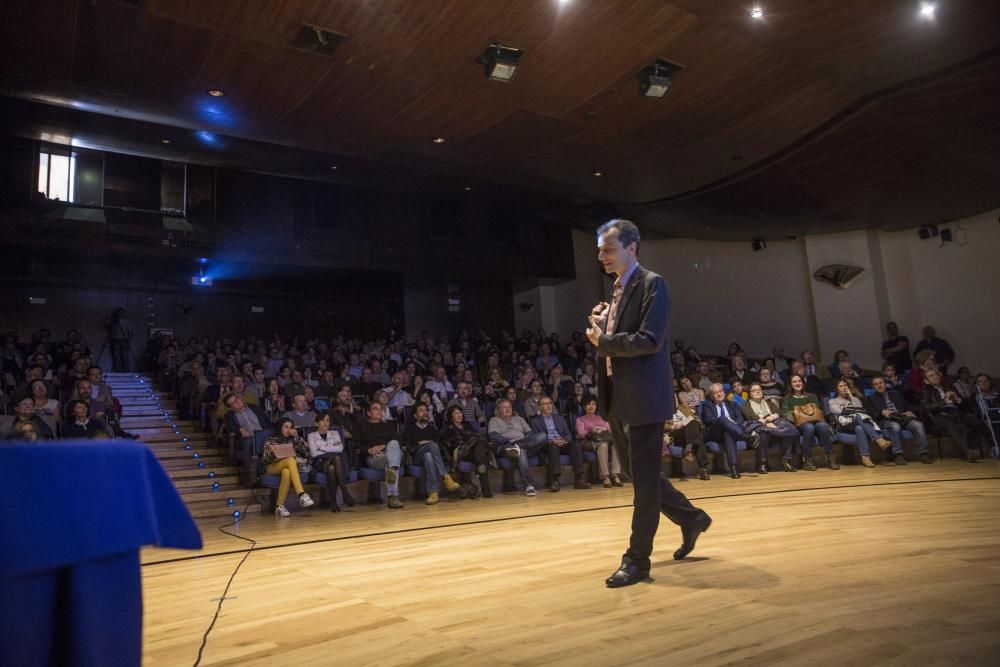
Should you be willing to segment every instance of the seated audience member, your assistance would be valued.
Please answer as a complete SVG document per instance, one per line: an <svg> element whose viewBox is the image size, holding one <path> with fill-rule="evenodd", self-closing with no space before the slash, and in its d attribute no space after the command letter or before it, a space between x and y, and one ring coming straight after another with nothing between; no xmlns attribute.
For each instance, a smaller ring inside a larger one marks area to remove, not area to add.
<svg viewBox="0 0 1000 667"><path fill-rule="evenodd" d="M290 371L290 379L281 388L282 393L288 401L292 401L296 396L304 394L305 387L303 374L299 369Z"/></svg>
<svg viewBox="0 0 1000 667"><path fill-rule="evenodd" d="M347 463L344 457L345 447L340 435L336 430L331 428L331 417L327 411L318 412L315 419L316 430L308 434L307 440L313 472L325 471L327 481L326 484L332 512L341 512L340 506L337 502L336 491L340 489L345 505L353 507L356 503L348 488L346 479Z"/></svg>
<svg viewBox="0 0 1000 667"><path fill-rule="evenodd" d="M49 398L48 393L48 388L44 380L37 379L31 381L27 387L28 395L32 400L35 413L44 421L52 426L59 421L61 414L60 405L59 401Z"/></svg>
<svg viewBox="0 0 1000 667"><path fill-rule="evenodd" d="M92 392L92 387L89 379L85 377L77 381L70 395L70 400L80 400L87 404L90 417L105 423L106 415L104 404L91 398Z"/></svg>
<svg viewBox="0 0 1000 667"><path fill-rule="evenodd" d="M509 385L509 383L503 378L501 369L498 367L494 367L489 369L486 381L487 386L491 386L497 395L503 395Z"/></svg>
<svg viewBox="0 0 1000 667"><path fill-rule="evenodd" d="M903 455L901 434L903 430L910 431L917 446L921 463L930 464L934 462L930 457L924 424L919 420L914 412L907 410L904 397L897 390L888 388L884 377L878 376L872 379L874 394L865 398L864 402L867 413L876 419L883 433L891 442L891 451L896 465L906 465L907 461Z"/></svg>
<svg viewBox="0 0 1000 667"><path fill-rule="evenodd" d="M401 415L405 407L413 405L414 401L413 397L406 391L405 387L407 383L407 374L403 371L397 371L392 376L392 383L390 387L386 389L390 408L396 411L397 415Z"/></svg>
<svg viewBox="0 0 1000 667"><path fill-rule="evenodd" d="M330 404L326 398L318 398L313 387L307 384L304 394L307 406L311 410L316 412L323 411L329 411L330 407Z"/></svg>
<svg viewBox="0 0 1000 667"><path fill-rule="evenodd" d="M97 402L103 406L103 412L110 414L115 410L113 394L111 387L104 382L103 373L102 369L98 366L91 366L87 372L87 377L91 384L91 399Z"/></svg>
<svg viewBox="0 0 1000 667"><path fill-rule="evenodd" d="M910 390L909 385L901 376L897 375L897 367L892 363L886 362L882 364L882 377L887 389L895 390L904 395Z"/></svg>
<svg viewBox="0 0 1000 667"><path fill-rule="evenodd" d="M76 383L81 379L87 379L87 371L90 365L87 358L80 356L73 361L72 366L67 372L60 375L58 383L61 397L65 400L76 388Z"/></svg>
<svg viewBox="0 0 1000 667"><path fill-rule="evenodd" d="M701 406L701 420L705 427L704 437L706 441L714 441L722 445L728 471L732 478L737 479L741 476L738 469L737 446L737 441L745 439L743 426L744 418L741 409L733 403L725 399L725 392L722 384L716 383L710 387L709 397Z"/></svg>
<svg viewBox="0 0 1000 667"><path fill-rule="evenodd" d="M217 404L223 395L232 391L232 384L233 375L227 367L223 367L218 369L216 376L217 382L208 386L203 395L202 402L208 404Z"/></svg>
<svg viewBox="0 0 1000 667"><path fill-rule="evenodd" d="M561 470L560 455L565 454L569 456L575 479L574 489L588 489L592 486L586 481L582 456L582 444L574 439L563 416L555 412L553 399L543 396L538 403L539 413L530 420L532 430L543 434L546 438L550 492L560 491L560 482Z"/></svg>
<svg viewBox="0 0 1000 667"><path fill-rule="evenodd" d="M319 383L315 389L316 395L322 397L332 397L336 395L341 385L335 381L334 371L326 368L321 374Z"/></svg>
<svg viewBox="0 0 1000 667"><path fill-rule="evenodd" d="M915 355L916 366L913 370L910 377L910 383L912 391L918 396L922 395L926 386L926 376L929 371L938 370L938 365L934 351L929 349L924 349Z"/></svg>
<svg viewBox="0 0 1000 667"><path fill-rule="evenodd" d="M266 441L262 449L262 462L268 475L280 475L279 485L275 499L275 514L280 517L287 517L291 515L284 505L290 486L297 492L300 507L307 508L315 503L306 492L301 480L303 474L308 475L310 468L310 452L306 443L298 434L291 419L283 418L276 425L277 434ZM278 458L274 451L275 445L291 445L295 455Z"/></svg>
<svg viewBox="0 0 1000 667"><path fill-rule="evenodd" d="M515 415L510 399L503 399L497 402L495 415L489 420L488 431L490 441L497 447L498 455L516 460L524 486L524 494L528 496L537 495L529 463L529 456L537 455L547 444L547 439L544 433L533 432L527 422L519 415ZM514 490L512 480L505 477L505 492Z"/></svg>
<svg viewBox="0 0 1000 667"><path fill-rule="evenodd" d="M594 396L598 396L597 375L596 368L593 362L589 359L584 361L581 367L582 369L578 379L584 386L587 393Z"/></svg>
<svg viewBox="0 0 1000 667"><path fill-rule="evenodd" d="M48 424L35 413L35 406L34 401L30 398L24 398L17 403L15 407L15 415L11 423L9 431L4 437L10 437L17 429L26 424L31 425L38 439L45 440L51 440L55 439L55 434Z"/></svg>
<svg viewBox="0 0 1000 667"><path fill-rule="evenodd" d="M816 467L813 458L814 437L823 448L826 456L826 462L830 469L835 470L840 468L833 451L833 442L830 428L825 420L821 405L815 394L807 392L804 378L798 374L793 374L789 380L789 392L782 402L781 408L782 416L797 427L802 437L802 470L815 471Z"/></svg>
<svg viewBox="0 0 1000 667"><path fill-rule="evenodd" d="M360 379L355 386L354 390L357 394L365 396L366 400L371 400L375 392L382 389L382 384L375 380L371 369L366 367L362 369Z"/></svg>
<svg viewBox="0 0 1000 667"><path fill-rule="evenodd" d="M272 428L272 423L267 413L257 406L247 404L242 396L232 391L221 400L228 410L224 415L223 436L236 438L237 444L235 451L240 453L241 462L247 463L250 449L255 433L261 431L270 432Z"/></svg>
<svg viewBox="0 0 1000 667"><path fill-rule="evenodd" d="M564 414L578 417L584 414L583 401L589 397L586 393L586 389L583 384L579 382L575 382L573 388L573 394L566 400Z"/></svg>
<svg viewBox="0 0 1000 667"><path fill-rule="evenodd" d="M276 422L286 411L286 405L290 406L291 401L286 399L285 395L281 391L277 378L271 378L267 383L267 392L262 401L261 406L268 415L271 420Z"/></svg>
<svg viewBox="0 0 1000 667"><path fill-rule="evenodd" d="M702 389L695 387L692 378L686 375L682 375L678 377L679 390L677 394L679 401L683 403L693 411L697 410L699 405L705 400L705 393Z"/></svg>
<svg viewBox="0 0 1000 667"><path fill-rule="evenodd" d="M192 419L196 417L210 384L209 380L205 373L205 367L201 361L193 361L190 366L190 375L184 377L180 382L178 390L178 403L180 418L185 419Z"/></svg>
<svg viewBox="0 0 1000 667"><path fill-rule="evenodd" d="M379 389L372 395L372 401L380 403L383 408L383 417L384 421L400 421L404 418L402 414L398 415L399 420L397 420L397 415L393 413L389 406L388 393L383 389Z"/></svg>
<svg viewBox="0 0 1000 667"><path fill-rule="evenodd" d="M923 337L921 341L917 343L913 353L915 358L924 350L930 350L934 353L938 369L942 375L947 374L948 366L954 361L955 355L954 350L947 341L936 336L936 332L933 326L928 325L923 328Z"/></svg>
<svg viewBox="0 0 1000 667"><path fill-rule="evenodd" d="M574 383L574 379L565 374L561 363L552 367L548 373L546 381L544 385L543 392L549 395L553 400L554 404L558 406L560 402L560 397L566 398L572 394Z"/></svg>
<svg viewBox="0 0 1000 667"><path fill-rule="evenodd" d="M429 388L423 386L415 395L414 410L417 404L427 405L432 419L436 421L443 416L444 410L444 406L439 399L437 394L433 393Z"/></svg>
<svg viewBox="0 0 1000 667"><path fill-rule="evenodd" d="M767 367L760 369L758 381L761 387L764 398L774 399L780 402L786 391L784 384L777 380L775 371Z"/></svg>
<svg viewBox="0 0 1000 667"><path fill-rule="evenodd" d="M739 378L733 377L730 382L731 391L726 395L726 400L735 404L741 408L748 398L748 394L745 390L745 385Z"/></svg>
<svg viewBox="0 0 1000 667"><path fill-rule="evenodd" d="M812 351L808 350L804 350L800 355L800 359L803 364L803 379L806 380L810 376L814 376L825 382L832 379L831 370L825 365L817 362Z"/></svg>
<svg viewBox="0 0 1000 667"><path fill-rule="evenodd" d="M886 325L887 337L881 346L881 355L884 361L892 364L902 372L910 370L912 366L911 356L909 346L909 341L907 337L899 334L898 325L894 322L890 322Z"/></svg>
<svg viewBox="0 0 1000 667"><path fill-rule="evenodd" d="M518 392L516 388L512 386L509 386L503 398L511 402L512 411L526 420L527 419L523 401L518 399Z"/></svg>
<svg viewBox="0 0 1000 667"><path fill-rule="evenodd" d="M352 440L359 421L364 418L359 407L355 404L351 391L351 387L347 385L342 385L335 396L335 403L331 413L331 417L335 425L340 428L344 436L348 441Z"/></svg>
<svg viewBox="0 0 1000 667"><path fill-rule="evenodd" d="M484 498L493 498L489 474L489 443L485 437L473 429L471 424L466 421L463 409L457 404L452 404L447 408L445 426L441 432L441 444L444 450L448 453L450 465L455 468L459 462L465 461L473 463L479 479L481 492Z"/></svg>
<svg viewBox="0 0 1000 667"><path fill-rule="evenodd" d="M973 406L965 401L952 390L945 390L941 384L942 374L936 369L925 370L924 377L926 383L922 396L922 406L929 415L936 427L945 430L954 443L959 446L969 462L977 462L979 457L983 432L983 422L972 414Z"/></svg>
<svg viewBox="0 0 1000 667"><path fill-rule="evenodd" d="M772 350L772 357L774 361L774 365L773 369L774 373L774 378L783 377L783 374L790 369L791 358L786 356L785 352L782 346L774 346Z"/></svg>
<svg viewBox="0 0 1000 667"><path fill-rule="evenodd" d="M975 381L968 367L964 366L959 368L957 376L952 384L952 388L959 397L965 401L974 399L976 394L976 388Z"/></svg>
<svg viewBox="0 0 1000 667"><path fill-rule="evenodd" d="M540 380L535 379L530 382L529 389L530 393L524 400L524 413L529 420L539 413L539 403L545 396L542 384Z"/></svg>
<svg viewBox="0 0 1000 667"><path fill-rule="evenodd" d="M5 437L5 440L23 442L36 442L40 440L37 424L25 421L21 421L14 424L12 428Z"/></svg>
<svg viewBox="0 0 1000 667"><path fill-rule="evenodd" d="M308 428L314 426L316 414L314 411L310 410L304 394L296 394L292 400L292 409L284 414L283 417L292 420L296 429L303 428Z"/></svg>
<svg viewBox="0 0 1000 667"><path fill-rule="evenodd" d="M433 371L433 377L424 385L437 397L439 404L444 405L454 393L454 388L451 382L447 379L446 370L443 365L437 365Z"/></svg>
<svg viewBox="0 0 1000 667"><path fill-rule="evenodd" d="M247 405L252 405L259 406L259 400L257 394L254 390L247 390L245 385L246 381L243 375L234 375L229 384L229 391L225 392L217 403L213 416L219 422L224 421L225 415L229 408L226 403L225 398L228 394L232 393L240 396Z"/></svg>
<svg viewBox="0 0 1000 667"><path fill-rule="evenodd" d="M468 422L476 427L485 426L486 424L485 414L477 399L473 394L473 387L469 382L463 381L458 382L458 390L457 394L449 403L449 407L456 405L462 408L464 421Z"/></svg>
<svg viewBox="0 0 1000 667"><path fill-rule="evenodd" d="M341 368L340 372L335 382L340 385L345 385L350 386L353 391L359 379L351 373L351 367L345 364Z"/></svg>
<svg viewBox="0 0 1000 667"><path fill-rule="evenodd" d="M699 479L707 481L711 478L708 470L709 462L708 456L704 441L704 429L696 408L692 408L678 397L675 403L675 412L671 419L664 421L664 445L674 444L684 448L683 458L688 461L697 461L699 469Z"/></svg>
<svg viewBox="0 0 1000 667"><path fill-rule="evenodd" d="M831 377L836 380L842 377L847 377L857 384L857 378L861 377L862 369L851 361L849 354L846 350L839 350L835 353L833 362L831 365ZM851 373L847 374L849 370Z"/></svg>
<svg viewBox="0 0 1000 667"><path fill-rule="evenodd" d="M399 480L402 461L402 448L397 435L397 426L392 422L383 421L383 408L380 403L372 402L369 407L365 418L359 420L356 429L356 436L361 452L366 455L366 467L377 470L384 470L388 497L387 505L391 509L403 509L399 496Z"/></svg>
<svg viewBox="0 0 1000 667"><path fill-rule="evenodd" d="M439 490L442 483L449 492L457 490L460 485L452 479L441 454L442 436L432 422L428 406L422 402L414 406L413 419L403 428L402 439L403 445L414 464L423 467L428 494L426 504L433 505L439 503Z"/></svg>
<svg viewBox="0 0 1000 667"><path fill-rule="evenodd" d="M311 387L314 391L319 385L319 380L314 378L314 373L311 366L305 366L302 372L303 376L303 383L307 389Z"/></svg>
<svg viewBox="0 0 1000 667"><path fill-rule="evenodd" d="M728 369L731 371L735 369L734 359L738 356L744 354L740 344L737 342L732 342L728 348L726 357Z"/></svg>
<svg viewBox="0 0 1000 667"><path fill-rule="evenodd" d="M793 424L782 417L779 403L775 398L765 396L761 383L751 383L748 400L742 405L742 412L750 427L750 431L758 435L757 456L757 467L760 474L768 474L767 453L772 442L780 443L783 469L787 472L797 472L793 462L795 449L799 439L799 433Z"/></svg>
<svg viewBox="0 0 1000 667"><path fill-rule="evenodd" d="M697 372L693 375L691 379L694 385L701 391L703 395L710 390L711 386L716 380L711 371L711 367L710 362L706 360L702 360L697 363Z"/></svg>
<svg viewBox="0 0 1000 667"><path fill-rule="evenodd" d="M623 486L620 478L621 472L621 467L617 452L613 444L613 439L609 423L597 414L597 398L590 396L586 396L581 399L583 415L576 417L575 424L577 438L581 441L584 451L591 451L595 453L597 459L600 479L604 487Z"/></svg>
<svg viewBox="0 0 1000 667"><path fill-rule="evenodd" d="M62 437L66 439L78 439L91 437L96 432L105 430L103 422L90 417L88 404L81 400L73 400L69 402L67 410L69 414L62 427Z"/></svg>
<svg viewBox="0 0 1000 667"><path fill-rule="evenodd" d="M867 384L866 380L861 376L859 368L850 361L849 357L844 357L838 364L837 380L844 379L849 383L852 394L862 394Z"/></svg>
<svg viewBox="0 0 1000 667"><path fill-rule="evenodd" d="M731 379L730 382L731 385L734 379L739 380L745 387L752 382L756 381L757 377L752 371L748 369L745 355L741 352L732 357L732 370L730 374Z"/></svg>
<svg viewBox="0 0 1000 667"><path fill-rule="evenodd" d="M873 417L866 412L861 399L852 390L852 386L848 378L842 376L835 384L837 395L829 401L829 409L839 431L855 435L863 466L870 468L875 468L870 456L870 442L874 442L884 450L891 445L891 441L883 437L880 429L874 421Z"/></svg>
<svg viewBox="0 0 1000 667"><path fill-rule="evenodd" d="M798 375L804 379L806 392L814 394L818 396L826 393L826 381L814 374L806 375L806 366L801 360L794 360L791 365L791 375Z"/></svg>

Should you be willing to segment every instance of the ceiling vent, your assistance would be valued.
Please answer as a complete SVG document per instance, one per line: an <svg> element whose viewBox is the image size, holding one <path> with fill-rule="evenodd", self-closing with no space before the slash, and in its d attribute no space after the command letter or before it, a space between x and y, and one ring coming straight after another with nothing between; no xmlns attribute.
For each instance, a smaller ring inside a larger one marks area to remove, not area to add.
<svg viewBox="0 0 1000 667"><path fill-rule="evenodd" d="M304 23L291 44L293 48L323 56L332 58L335 51L347 35Z"/></svg>

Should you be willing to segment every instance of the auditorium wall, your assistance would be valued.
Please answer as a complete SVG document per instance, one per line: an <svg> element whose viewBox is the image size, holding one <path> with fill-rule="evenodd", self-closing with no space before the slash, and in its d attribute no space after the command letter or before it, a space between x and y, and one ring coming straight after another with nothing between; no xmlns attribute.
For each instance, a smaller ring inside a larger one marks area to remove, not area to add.
<svg viewBox="0 0 1000 667"><path fill-rule="evenodd" d="M731 341L739 341L751 356L769 355L772 344L781 344L790 355L809 347L828 360L837 349L847 349L862 366L875 369L881 362L879 351L886 322L894 319L915 346L924 324L931 324L955 347L958 364L1000 375L1000 300L998 260L1000 253L1000 209L938 227L952 230L954 242L942 245L939 237L921 241L916 229L894 232L869 230L769 241L766 249L754 253L749 242L723 242L676 239L646 241L641 245L641 262L665 276L672 293L672 337L680 337L708 354L723 354ZM610 294L610 282L601 278L592 233L573 232L577 278L552 287L552 316L536 313L536 321L550 319L563 338L581 327L588 307ZM814 280L811 273L828 263L848 263L866 269L845 291Z"/></svg>

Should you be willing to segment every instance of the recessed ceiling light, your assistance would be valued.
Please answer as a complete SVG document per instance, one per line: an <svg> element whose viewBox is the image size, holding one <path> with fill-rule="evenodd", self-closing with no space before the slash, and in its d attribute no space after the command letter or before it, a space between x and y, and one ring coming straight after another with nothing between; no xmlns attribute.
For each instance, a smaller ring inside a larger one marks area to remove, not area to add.
<svg viewBox="0 0 1000 667"><path fill-rule="evenodd" d="M759 19L763 18L764 14L763 10L758 7L751 9L750 16L755 19Z"/></svg>
<svg viewBox="0 0 1000 667"><path fill-rule="evenodd" d="M432 141L437 144L441 144L445 142L447 140L443 137L435 137Z"/></svg>
<svg viewBox="0 0 1000 667"><path fill-rule="evenodd" d="M933 3L925 2L921 4L920 15L928 19L933 18L936 10L936 5Z"/></svg>
<svg viewBox="0 0 1000 667"><path fill-rule="evenodd" d="M168 139L164 138L159 141L163 144L170 144L172 140Z"/></svg>
<svg viewBox="0 0 1000 667"><path fill-rule="evenodd" d="M219 89L209 89L205 92L211 96L216 97L222 97L226 94L223 90Z"/></svg>
<svg viewBox="0 0 1000 667"><path fill-rule="evenodd" d="M333 170L337 170L338 168L338 166L336 165L330 165L330 169Z"/></svg>
<svg viewBox="0 0 1000 667"><path fill-rule="evenodd" d="M466 192L471 191L472 188L468 186L465 186L464 189Z"/></svg>
<svg viewBox="0 0 1000 667"><path fill-rule="evenodd" d="M592 172L592 176L597 177L602 177L604 174L604 172L600 170L595 170Z"/></svg>

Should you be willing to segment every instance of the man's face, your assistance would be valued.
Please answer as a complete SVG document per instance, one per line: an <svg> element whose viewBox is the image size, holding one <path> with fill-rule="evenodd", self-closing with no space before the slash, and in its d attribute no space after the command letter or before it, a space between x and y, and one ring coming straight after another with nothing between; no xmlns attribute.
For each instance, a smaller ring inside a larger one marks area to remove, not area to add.
<svg viewBox="0 0 1000 667"><path fill-rule="evenodd" d="M243 376L236 376L232 378L231 383L232 391L233 391L239 394L243 393L245 389L245 381Z"/></svg>
<svg viewBox="0 0 1000 667"><path fill-rule="evenodd" d="M226 367L218 370L217 374L218 380L221 385L229 385L232 379L230 371Z"/></svg>
<svg viewBox="0 0 1000 667"><path fill-rule="evenodd" d="M538 405L540 413L544 416L551 416L554 408L552 399L547 398L543 398Z"/></svg>
<svg viewBox="0 0 1000 667"><path fill-rule="evenodd" d="M805 366L802 362L796 361L791 364L791 370L793 374L800 375L805 375Z"/></svg>
<svg viewBox="0 0 1000 667"><path fill-rule="evenodd" d="M512 406L509 401L505 401L498 404L497 407L498 412L501 418L506 419L510 418L512 416L513 412Z"/></svg>
<svg viewBox="0 0 1000 667"><path fill-rule="evenodd" d="M854 371L851 362L848 360L842 360L838 365L842 376L849 377L854 377Z"/></svg>
<svg viewBox="0 0 1000 667"><path fill-rule="evenodd" d="M383 420L383 406L377 402L373 402L370 406L368 412L368 417L369 421L374 422L379 422Z"/></svg>
<svg viewBox="0 0 1000 667"><path fill-rule="evenodd" d="M976 380L976 384L980 391L987 392L991 390L991 383L989 377L985 375L980 375Z"/></svg>
<svg viewBox="0 0 1000 667"><path fill-rule="evenodd" d="M82 380L77 383L77 394L82 398L90 398L91 394L91 383L87 380Z"/></svg>
<svg viewBox="0 0 1000 667"><path fill-rule="evenodd" d="M458 393L461 398L466 399L468 398L471 392L471 387L466 383L464 382L459 384L458 389Z"/></svg>
<svg viewBox="0 0 1000 667"><path fill-rule="evenodd" d="M242 397L238 394L234 394L227 402L228 407L235 412L239 412L243 411L246 407Z"/></svg>
<svg viewBox="0 0 1000 667"><path fill-rule="evenodd" d="M88 416L89 411L88 407L85 403L81 402L74 403L73 412L73 416L77 419L82 419Z"/></svg>
<svg viewBox="0 0 1000 667"><path fill-rule="evenodd" d="M294 370L291 375L292 382L296 384L301 384L303 380L303 376L301 372L297 370Z"/></svg>
<svg viewBox="0 0 1000 667"><path fill-rule="evenodd" d="M940 386L941 381L941 377L940 373L935 370L933 371L928 371L925 376L927 383L934 387Z"/></svg>
<svg viewBox="0 0 1000 667"><path fill-rule="evenodd" d="M538 395L542 393L542 386L540 382L534 379L529 386L530 392L534 395Z"/></svg>
<svg viewBox="0 0 1000 667"><path fill-rule="evenodd" d="M620 275L626 271L635 257L637 248L635 243L630 244L629 248L624 247L618 237L618 229L613 229L598 237L598 259L607 274L613 274Z"/></svg>
<svg viewBox="0 0 1000 667"><path fill-rule="evenodd" d="M814 354L810 351L805 351L802 355L802 361L806 364L810 364L814 363Z"/></svg>
<svg viewBox="0 0 1000 667"><path fill-rule="evenodd" d="M315 399L315 393L314 389L310 386L306 385L304 392L304 397L307 404Z"/></svg>
<svg viewBox="0 0 1000 667"><path fill-rule="evenodd" d="M700 375L707 375L709 372L709 366L708 362L699 362L698 367L698 371Z"/></svg>
<svg viewBox="0 0 1000 667"><path fill-rule="evenodd" d="M91 383L96 385L102 383L102 373L101 369L95 367L88 370L87 376Z"/></svg>
<svg viewBox="0 0 1000 667"><path fill-rule="evenodd" d="M884 379L880 377L872 378L872 386L875 392L881 394L885 393L886 387Z"/></svg>
<svg viewBox="0 0 1000 667"><path fill-rule="evenodd" d="M422 403L416 405L414 409L414 417L417 422L423 424L429 422L429 416L428 407Z"/></svg>
<svg viewBox="0 0 1000 667"><path fill-rule="evenodd" d="M710 394L712 398L716 403L720 403L724 400L725 394L723 387L719 385L715 385L710 389Z"/></svg>
<svg viewBox="0 0 1000 667"><path fill-rule="evenodd" d="M85 375L87 371L87 360L82 357L75 359L74 366L74 370L77 375Z"/></svg>
<svg viewBox="0 0 1000 667"><path fill-rule="evenodd" d="M734 370L743 370L746 368L746 364L745 359L741 356L736 356L733 360Z"/></svg>
<svg viewBox="0 0 1000 667"><path fill-rule="evenodd" d="M887 326L887 332L890 337L894 337L898 335L898 328L895 322L890 322Z"/></svg>
<svg viewBox="0 0 1000 667"><path fill-rule="evenodd" d="M263 369L256 369L253 373L254 382L259 384L264 382L265 374Z"/></svg>
<svg viewBox="0 0 1000 667"><path fill-rule="evenodd" d="M370 369L366 368L362 370L362 381L367 383L371 382L372 378L372 373Z"/></svg>
<svg viewBox="0 0 1000 667"><path fill-rule="evenodd" d="M19 402L16 406L16 412L20 420L25 420L31 418L35 414L33 401L30 399L26 399Z"/></svg>

